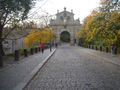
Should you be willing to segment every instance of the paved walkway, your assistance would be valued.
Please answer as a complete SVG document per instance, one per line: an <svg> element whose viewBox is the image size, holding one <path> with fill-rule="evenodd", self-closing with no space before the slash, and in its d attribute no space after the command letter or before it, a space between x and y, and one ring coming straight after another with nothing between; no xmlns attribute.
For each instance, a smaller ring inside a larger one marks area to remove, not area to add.
<svg viewBox="0 0 120 90"><path fill-rule="evenodd" d="M26 81L28 81L32 77L30 76L31 73L32 75L35 74L36 71L38 68L41 68L37 66L40 66L41 63L43 63L46 58L47 57L52 53L54 52L50 52L50 50L49 49L45 50L43 54L40 52L38 53L30 56L28 57L23 59L23 60L21 60L14 63L15 63L8 66L4 68L0 69L0 90L19 90L21 87L25 85L22 85L23 83L20 83L24 81L25 81L24 83L25 84ZM51 50L54 51L55 49ZM26 81L24 79L27 79ZM19 89L17 89L19 87ZM37 69L36 69L37 68ZM21 85L20 84L21 84Z"/></svg>
<svg viewBox="0 0 120 90"><path fill-rule="evenodd" d="M62 46L58 48L56 52L51 58L30 82L25 89L26 90L120 90L120 66L113 63L106 61L109 60L114 61L114 59L119 60L120 60L119 57L115 56L111 56L110 54L105 54L105 53L92 50L84 48L78 47L74 47L67 45L62 45Z"/></svg>
<svg viewBox="0 0 120 90"><path fill-rule="evenodd" d="M87 48L83 48L87 50L86 54L87 53L88 53L95 57L98 57L106 61L120 66L120 54L116 55L110 54L112 53L107 53L102 51L89 49Z"/></svg>

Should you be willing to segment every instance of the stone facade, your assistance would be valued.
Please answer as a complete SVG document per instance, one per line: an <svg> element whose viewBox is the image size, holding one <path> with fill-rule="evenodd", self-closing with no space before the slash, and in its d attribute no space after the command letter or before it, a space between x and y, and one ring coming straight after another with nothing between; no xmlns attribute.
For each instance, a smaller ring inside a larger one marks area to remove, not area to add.
<svg viewBox="0 0 120 90"><path fill-rule="evenodd" d="M74 43L74 40L76 40L76 31L77 33L80 29L81 25L79 19L75 20L74 18L74 14L72 9L71 12L66 11L66 8L63 9L65 10L61 12L57 11L56 18L57 19L51 19L50 23L50 27L51 26L53 30L56 35L56 42L60 42L60 37L61 33L65 31L69 32L70 36L70 42L73 43Z"/></svg>
<svg viewBox="0 0 120 90"><path fill-rule="evenodd" d="M24 38L20 38L20 39L9 40L5 40L3 43L3 46L5 54L9 54L14 53L15 50L22 48L24 48Z"/></svg>
<svg viewBox="0 0 120 90"><path fill-rule="evenodd" d="M23 36L22 34L18 34L20 33L16 31L18 30L15 30L11 33L8 35L7 39L3 42L3 46L5 54L9 54L14 53L14 51L18 49L25 48L24 43L24 36L25 34L26 35L28 35L26 34L32 30L31 28L25 28L23 31L24 34ZM21 32L22 32L22 31L21 30Z"/></svg>

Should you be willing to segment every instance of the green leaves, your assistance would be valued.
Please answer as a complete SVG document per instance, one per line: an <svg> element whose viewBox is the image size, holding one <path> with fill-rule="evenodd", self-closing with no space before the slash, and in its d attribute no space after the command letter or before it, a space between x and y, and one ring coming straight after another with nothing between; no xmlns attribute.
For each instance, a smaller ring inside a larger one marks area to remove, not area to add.
<svg viewBox="0 0 120 90"><path fill-rule="evenodd" d="M106 45L117 44L115 45L120 46L120 39L119 41L120 37L120 0L101 0L100 3L99 11L93 11L92 14L87 17L84 22L81 30L78 34L79 39L80 38L83 38L84 43L89 44L89 43L92 44Z"/></svg>
<svg viewBox="0 0 120 90"><path fill-rule="evenodd" d="M116 11L120 11L120 0L101 0L100 2L101 6L99 8L101 12L109 12Z"/></svg>
<svg viewBox="0 0 120 90"><path fill-rule="evenodd" d="M37 29L34 29L30 32L29 33L25 38L24 41L25 46L28 47L32 46L33 45L39 45L39 43L48 43L54 39L55 37L54 38L54 34L51 29L52 28L46 27L48 28L42 28L41 30Z"/></svg>
<svg viewBox="0 0 120 90"><path fill-rule="evenodd" d="M33 2L32 1L34 0L0 0L0 23L5 24L4 22L8 21L6 20L11 20L13 16L14 17L21 19L25 19L28 13L31 8Z"/></svg>
<svg viewBox="0 0 120 90"><path fill-rule="evenodd" d="M110 12L106 13L101 12L97 13L96 14L88 16L85 20L83 24L82 28L78 35L80 35L77 37L84 38L84 43L88 43L102 45L109 45L113 44L113 43L118 45L119 47L120 31L120 13L116 12L112 12L108 13Z"/></svg>

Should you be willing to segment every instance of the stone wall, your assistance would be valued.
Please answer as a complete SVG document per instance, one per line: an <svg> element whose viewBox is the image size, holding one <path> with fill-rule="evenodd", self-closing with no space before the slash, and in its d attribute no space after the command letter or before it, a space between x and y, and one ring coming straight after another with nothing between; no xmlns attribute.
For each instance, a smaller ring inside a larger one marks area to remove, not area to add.
<svg viewBox="0 0 120 90"><path fill-rule="evenodd" d="M79 19L75 20L74 21L74 16L73 11L71 12L66 11L66 8L64 8L64 11L60 12L59 11L56 15L56 19L52 19L50 22L50 26L51 26L53 30L56 35L57 39L56 37L56 42L60 42L60 34L64 31L68 31L69 32L71 37L70 36L71 40L71 43L73 43L73 40L76 39L76 32L78 32L80 30L81 26Z"/></svg>

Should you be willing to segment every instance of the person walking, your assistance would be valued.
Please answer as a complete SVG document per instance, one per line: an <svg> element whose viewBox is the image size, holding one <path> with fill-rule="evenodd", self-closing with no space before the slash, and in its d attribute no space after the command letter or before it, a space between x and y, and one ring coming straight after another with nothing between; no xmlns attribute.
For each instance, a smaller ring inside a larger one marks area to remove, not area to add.
<svg viewBox="0 0 120 90"><path fill-rule="evenodd" d="M56 42L55 45L56 49L58 45Z"/></svg>
<svg viewBox="0 0 120 90"><path fill-rule="evenodd" d="M52 47L51 43L49 44L50 52L52 51Z"/></svg>
<svg viewBox="0 0 120 90"><path fill-rule="evenodd" d="M44 53L44 49L45 47L44 43L41 43L40 46L42 53Z"/></svg>

